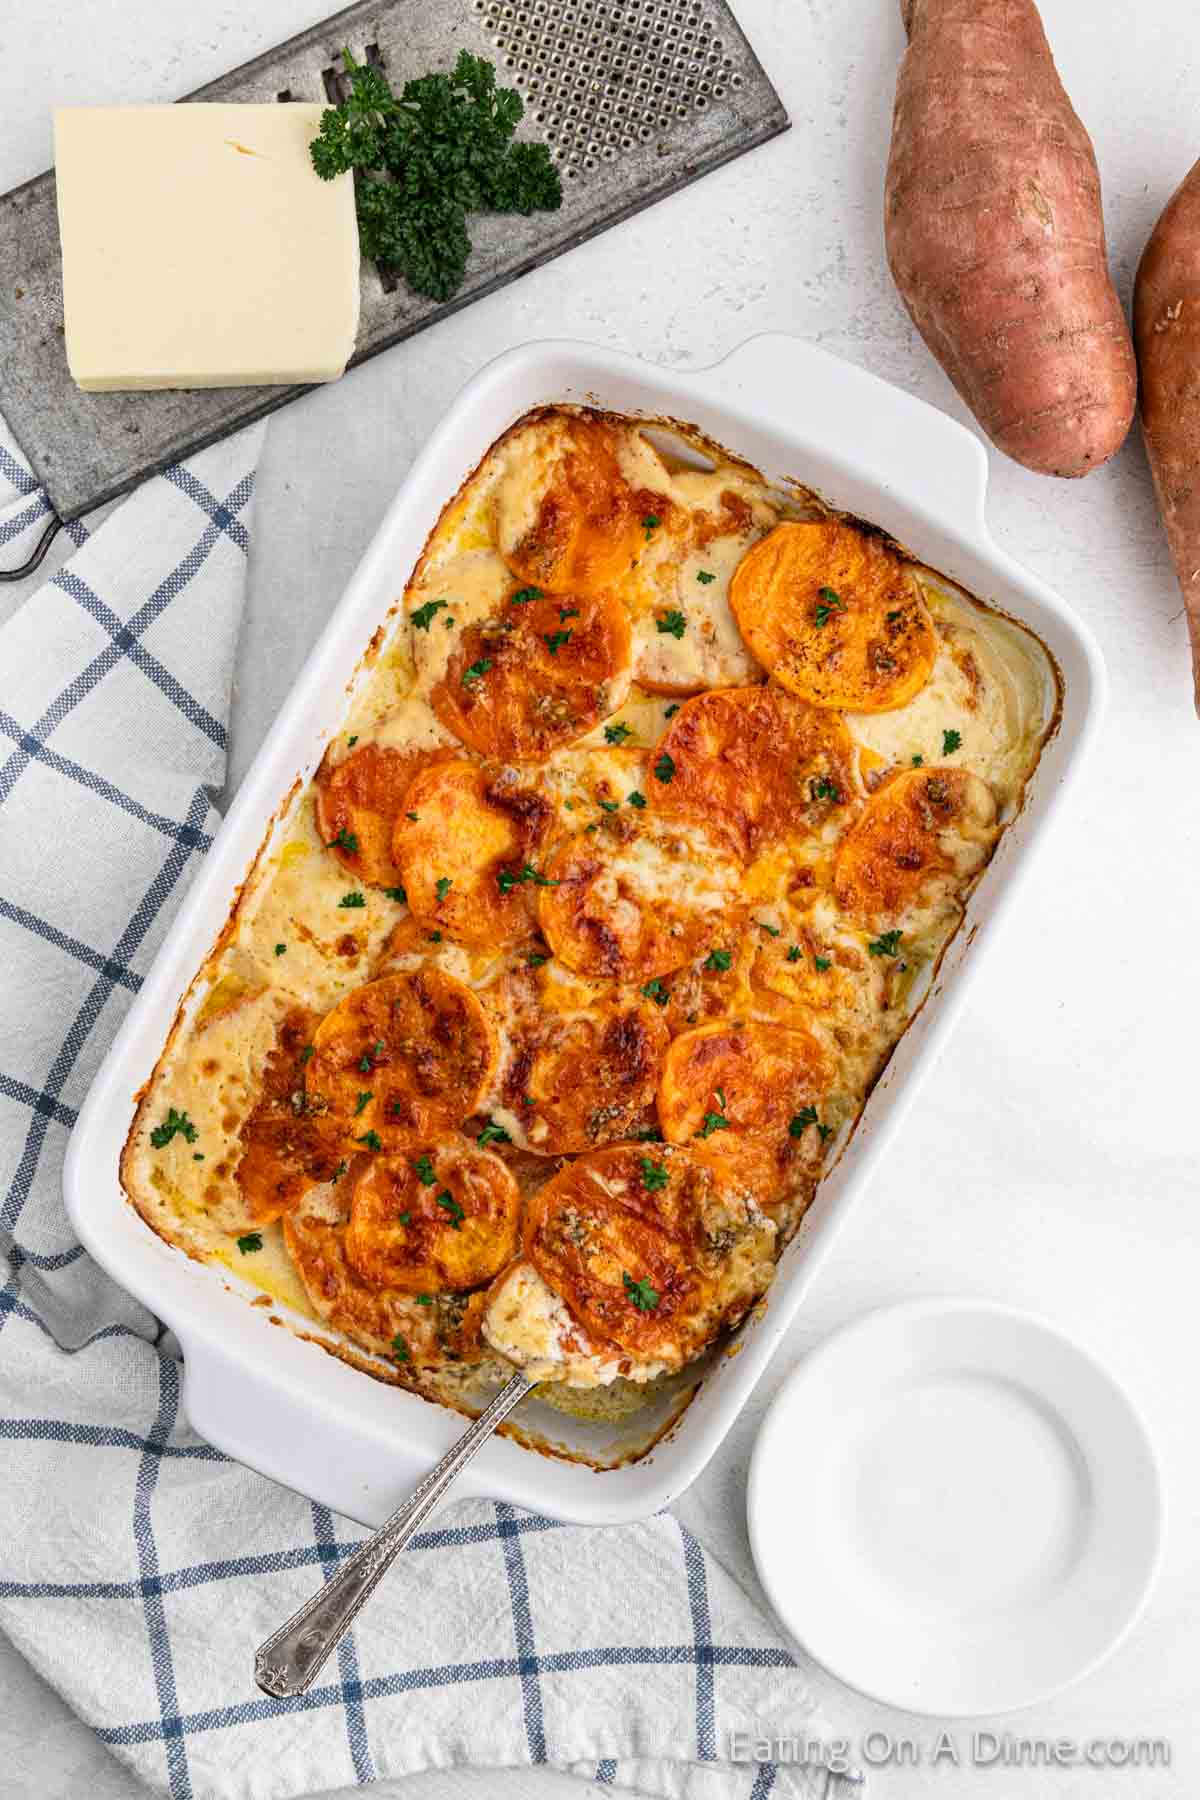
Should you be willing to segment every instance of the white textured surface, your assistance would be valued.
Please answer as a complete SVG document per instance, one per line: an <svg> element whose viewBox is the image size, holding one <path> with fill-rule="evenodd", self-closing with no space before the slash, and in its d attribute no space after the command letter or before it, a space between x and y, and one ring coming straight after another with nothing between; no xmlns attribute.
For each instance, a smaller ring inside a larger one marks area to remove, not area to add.
<svg viewBox="0 0 1200 1800"><path fill-rule="evenodd" d="M1200 1013L1200 811L1193 771L1200 757L1183 626L1139 443L1133 439L1112 466L1075 485L1034 477L993 455L989 518L998 540L1076 602L1100 635L1113 673L1113 706L1102 746L1068 821L1042 858L952 1047L915 1110L888 1174L856 1212L758 1399L680 1510L741 1580L753 1585L744 1527L744 1472L759 1410L804 1346L867 1306L909 1295L962 1291L1043 1310L1103 1355L1143 1409L1163 1452L1175 1523L1161 1586L1141 1627L1110 1663L1076 1690L1004 1723L1016 1733L1057 1737L1167 1735L1175 1745L1170 1772L879 1770L870 1791L891 1800L1012 1794L1015 1800L1179 1800L1200 1788L1200 1728L1193 1694L1200 1641L1199 1466L1191 1394L1197 1352L1193 1021ZM683 367L711 362L752 332L782 328L810 338L962 416L948 385L913 335L884 270L879 200L901 32L895 0L738 0L738 12L793 115L793 132L274 418L261 474L250 615L235 717L233 776L242 772L419 442L462 381L495 352L531 337L572 334ZM49 161L50 104L169 99L321 17L331 0L196 0L81 0L39 13L36 32L13 30L0 71L0 188L33 175ZM1126 32L1121 9L1082 0L1042 0L1066 84L1098 145L1115 267L1126 299L1139 252L1166 196L1196 155L1194 95L1200 74L1200 17L1188 0L1154 0ZM133 1800L116 1765L10 1655L0 1733L0 1794ZM438 1776L403 1784L419 1800L546 1800L583 1791L563 1778ZM931 1731L841 1689L816 1672L829 1719L854 1739L871 1729Z"/></svg>

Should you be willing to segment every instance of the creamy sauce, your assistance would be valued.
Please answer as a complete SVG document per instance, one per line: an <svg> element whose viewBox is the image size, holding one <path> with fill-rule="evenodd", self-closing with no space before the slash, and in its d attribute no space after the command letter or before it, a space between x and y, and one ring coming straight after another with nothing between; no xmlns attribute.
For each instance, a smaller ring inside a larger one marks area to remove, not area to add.
<svg viewBox="0 0 1200 1800"><path fill-rule="evenodd" d="M521 775L535 781L554 811L553 843L590 830L607 863L595 886L616 917L629 899L681 906L719 922L738 897L750 906L737 1003L748 1016L769 1019L806 1007L808 1025L838 1068L823 1114L834 1154L910 1014L915 994L961 920L966 893L995 841L987 818L946 843L955 872L905 917L903 956L881 960L866 949L870 934L842 917L828 885L840 834L882 777L918 762L973 770L1001 823L1013 818L1058 706L1057 677L1048 654L1031 634L925 571L919 572L940 640L931 680L909 705L891 713L844 715L862 756L861 791L799 843L770 846L742 872L699 829L664 822L629 798L646 794L652 750L685 693L764 678L742 641L728 603L729 581L746 549L790 510L787 500L734 461L700 469L675 464L632 425L618 439L618 462L630 485L662 498L661 524L648 527L620 591L631 612L636 680L620 707L584 738ZM230 1270L301 1317L316 1317L276 1224L255 1225L236 1180L241 1140L281 1018L297 1003L322 1015L355 987L384 973L434 964L486 997L514 962L504 951L470 949L416 929L403 900L358 880L321 841L310 788L296 795L251 875L225 938L197 977L135 1121L122 1167L126 1188L144 1218L164 1237ZM458 746L427 703L463 628L491 618L515 582L502 556L528 534L565 451L560 418L503 438L442 516L382 642L369 652L327 765L343 762L356 744L403 751ZM564 1303L523 1260L504 1277L484 1332L495 1353L475 1368L446 1367L422 1378L427 1390L456 1403L504 1377L507 1357L545 1378L612 1387L614 1409L628 1407L631 1388L613 1357L591 1347ZM589 1012L605 987L543 957L540 1004L564 1019ZM492 1007L500 1048L497 1078L480 1109L518 1145L530 1145L522 1121L500 1095L516 1025L503 1006ZM191 1130L151 1141L174 1108ZM632 1370L633 1386L652 1381L669 1365L655 1362ZM412 626L411 613L438 600L425 629ZM682 614L682 633L659 630L659 619ZM738 529L710 528L737 515ZM789 963L789 946L811 946Z"/></svg>

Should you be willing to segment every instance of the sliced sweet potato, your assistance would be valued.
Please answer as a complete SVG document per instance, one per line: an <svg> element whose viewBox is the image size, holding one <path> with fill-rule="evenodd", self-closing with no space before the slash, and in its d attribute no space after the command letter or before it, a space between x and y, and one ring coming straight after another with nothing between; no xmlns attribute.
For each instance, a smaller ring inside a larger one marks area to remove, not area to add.
<svg viewBox="0 0 1200 1800"><path fill-rule="evenodd" d="M865 712L887 711L907 704L928 681L938 645L930 613L910 569L883 538L837 518L783 522L751 548L734 573L730 589L731 604L741 630L756 657L784 688L817 706Z"/></svg>
<svg viewBox="0 0 1200 1800"><path fill-rule="evenodd" d="M535 855L553 812L550 803L533 789L514 780L511 773L491 776L476 764L461 759L440 763L419 775L407 791L404 810L397 818L392 849L412 913L422 926L441 930L455 941L478 948L499 948L526 938L534 928L533 883L520 877Z"/></svg>
<svg viewBox="0 0 1200 1800"><path fill-rule="evenodd" d="M447 750L403 750L366 743L334 765L326 754L314 780L316 826L323 841L351 873L368 886L395 887L403 880L392 858L392 835L396 819L402 814L407 787L419 770L453 753Z"/></svg>
<svg viewBox="0 0 1200 1800"><path fill-rule="evenodd" d="M495 1034L474 992L439 969L430 967L380 978L352 991L325 1017L314 1036L314 1054L305 1067L308 1106L343 1148L396 1151L436 1138L460 1125L476 1108L494 1073L498 1052Z"/></svg>
<svg viewBox="0 0 1200 1800"><path fill-rule="evenodd" d="M612 997L589 1009L563 1014L539 1009L517 1030L500 1084L506 1104L517 1114L530 1147L543 1155L576 1153L629 1137L654 1124L653 1103L670 1035L661 1009L646 1000Z"/></svg>
<svg viewBox="0 0 1200 1800"><path fill-rule="evenodd" d="M724 1326L738 1319L771 1279L775 1233L737 1177L705 1155L668 1145L635 1144L594 1151L568 1164L529 1202L524 1233L525 1255L598 1345L614 1345L639 1361L662 1359L673 1365L690 1359Z"/></svg>
<svg viewBox="0 0 1200 1800"><path fill-rule="evenodd" d="M518 1240L520 1193L512 1174L498 1157L460 1138L445 1138L400 1155L371 1157L353 1187L345 1244L346 1259L360 1278L373 1285L413 1294L466 1291L488 1283L510 1261Z"/></svg>
<svg viewBox="0 0 1200 1800"><path fill-rule="evenodd" d="M442 676L431 690L430 702L441 723L480 755L507 760L541 759L585 735L626 700L631 679L632 645L628 615L614 595L548 594L537 588L515 589L495 618L463 629Z"/></svg>
<svg viewBox="0 0 1200 1800"><path fill-rule="evenodd" d="M846 912L866 925L897 918L922 899L941 878L950 877L957 883L977 870L986 858L996 838L996 806L986 783L966 769L937 767L903 771L890 780L873 795L862 815L839 844L834 873L835 894Z"/></svg>
<svg viewBox="0 0 1200 1800"><path fill-rule="evenodd" d="M540 445L501 483L497 504L498 548L511 568L524 581L558 593L597 594L617 584L637 562L669 505L661 494L632 487L620 470L614 433L603 420L584 415L561 414L549 421L535 421L530 430L540 435ZM541 486L530 494L531 471Z"/></svg>
<svg viewBox="0 0 1200 1800"><path fill-rule="evenodd" d="M240 1132L242 1155L235 1174L249 1217L256 1223L271 1223L296 1204L312 1184L330 1180L339 1156L305 1105L304 1073L321 1015L296 1006L280 1022L275 1043L265 1062L258 1097Z"/></svg>
<svg viewBox="0 0 1200 1800"><path fill-rule="evenodd" d="M768 843L824 825L835 809L844 808L858 793L853 742L839 715L808 705L780 688L758 686L705 692L683 703L650 758L653 765L666 753L674 767L670 783L652 782L651 797L658 813L700 823L725 840L736 854L748 859Z"/></svg>
<svg viewBox="0 0 1200 1800"><path fill-rule="evenodd" d="M630 809L606 816L598 831L568 838L551 856L544 871L549 883L538 896L541 930L557 956L577 973L645 985L695 959L707 948L738 891L740 868L715 842L697 831Z"/></svg>
<svg viewBox="0 0 1200 1800"><path fill-rule="evenodd" d="M788 1142L793 1121L822 1099L831 1077L827 1056L815 1038L801 1027L723 1018L697 1027L675 1038L666 1057L658 1098L658 1113L664 1136L672 1144L703 1140L714 1155L737 1155L749 1144L773 1146Z"/></svg>
<svg viewBox="0 0 1200 1800"><path fill-rule="evenodd" d="M331 1184L312 1188L282 1222L286 1247L316 1314L362 1346L388 1358L400 1373L451 1362L478 1362L481 1352L479 1325L483 1307L483 1294L433 1293L426 1305L409 1290L366 1282L347 1259L346 1250L350 1197L355 1184L358 1164L352 1161L348 1171Z"/></svg>

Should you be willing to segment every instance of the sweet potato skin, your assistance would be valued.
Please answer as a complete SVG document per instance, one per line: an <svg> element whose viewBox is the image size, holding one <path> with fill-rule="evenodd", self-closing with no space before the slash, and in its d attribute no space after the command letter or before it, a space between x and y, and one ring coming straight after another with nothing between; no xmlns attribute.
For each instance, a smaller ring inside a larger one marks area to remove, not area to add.
<svg viewBox="0 0 1200 1800"><path fill-rule="evenodd" d="M1098 170L1092 145L1061 84L1034 0L900 0L910 41L899 71L885 197L885 239L892 276L917 329L995 445L1036 472L1075 478L1104 463L1122 445L1132 420L1137 386L1132 342L1108 269Z"/></svg>
<svg viewBox="0 0 1200 1800"><path fill-rule="evenodd" d="M1200 714L1200 161L1196 163L1168 202L1143 252L1134 289L1134 332L1139 371L1141 424L1158 504L1185 604L1191 640L1196 706Z"/></svg>

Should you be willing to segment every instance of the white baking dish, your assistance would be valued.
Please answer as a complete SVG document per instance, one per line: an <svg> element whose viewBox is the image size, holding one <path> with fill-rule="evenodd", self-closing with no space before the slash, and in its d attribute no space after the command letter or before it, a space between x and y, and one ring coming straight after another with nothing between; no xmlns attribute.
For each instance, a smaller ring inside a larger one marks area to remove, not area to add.
<svg viewBox="0 0 1200 1800"><path fill-rule="evenodd" d="M462 1429L458 1414L370 1378L271 1322L271 1309L249 1307L236 1279L167 1247L141 1221L120 1190L117 1165L139 1089L157 1060L181 999L223 923L271 818L297 779L309 777L346 706L346 692L365 646L396 600L441 508L498 435L530 406L560 399L690 421L771 476L801 479L835 505L882 525L925 562L1030 625L1060 664L1066 694L1060 726L1044 753L1024 806L970 901L969 918L943 960L935 996L902 1039L848 1146L783 1257L767 1306L743 1326L739 1355L719 1357L677 1425L643 1459L604 1472L496 1438L473 1461L462 1488L583 1523L626 1520L660 1509L689 1485L710 1458L791 1321L853 1198L863 1192L953 1024L1035 842L1046 830L1098 724L1107 681L1094 639L1059 598L992 544L984 520L986 452L968 431L924 403L797 340L780 335L752 339L714 368L682 376L606 350L561 341L525 346L490 363L463 391L418 457L256 759L88 1098L71 1140L65 1174L67 1206L81 1240L104 1267L175 1330L185 1354L184 1406L196 1430L215 1445L289 1486L365 1523L378 1523ZM587 1431L562 1418L557 1434L567 1449L586 1446Z"/></svg>

